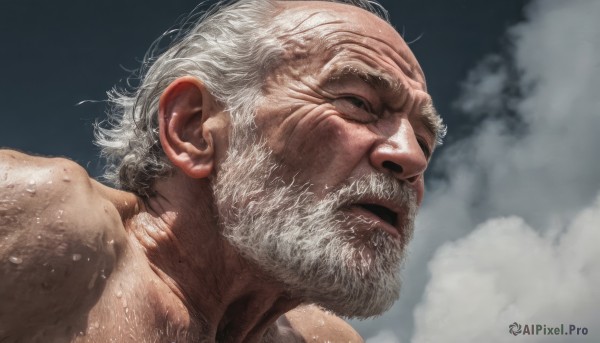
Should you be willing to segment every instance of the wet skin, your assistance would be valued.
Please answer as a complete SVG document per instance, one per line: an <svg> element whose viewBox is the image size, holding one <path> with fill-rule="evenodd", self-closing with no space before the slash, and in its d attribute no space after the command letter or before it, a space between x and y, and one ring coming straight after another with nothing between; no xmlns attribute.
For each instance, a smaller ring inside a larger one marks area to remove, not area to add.
<svg viewBox="0 0 600 343"><path fill-rule="evenodd" d="M290 297L285 286L244 261L218 233L209 178L226 154L231 127L227 115L199 80L184 77L175 81L161 97L161 144L177 171L154 185L158 195L146 200L102 185L90 179L82 168L67 160L34 157L11 151L0 151L0 185L2 192L0 231L0 340L8 342L152 342L192 342L207 337L208 341L231 342L260 342L268 332L275 342L330 341L361 342L361 338L342 320L313 306L298 306L307 300ZM288 43L284 60L265 82L265 97L257 108L256 125L275 156L284 166L284 177L312 184L312 190L322 198L333 187L367 174L386 173L411 186L420 202L423 196L423 175L435 143L435 132L431 132L427 119L433 114L423 109L430 101L418 63L399 35L386 23L364 11L344 5L315 2L285 3L277 19L285 29L279 38ZM33 179L36 192L27 191Z"/></svg>

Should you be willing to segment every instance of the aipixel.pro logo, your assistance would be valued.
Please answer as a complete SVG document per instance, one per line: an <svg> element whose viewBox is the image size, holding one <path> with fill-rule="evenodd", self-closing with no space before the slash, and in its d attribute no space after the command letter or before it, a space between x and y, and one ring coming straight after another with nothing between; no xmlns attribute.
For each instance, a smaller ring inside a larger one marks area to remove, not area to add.
<svg viewBox="0 0 600 343"><path fill-rule="evenodd" d="M509 325L509 332L515 336L516 336L521 333L522 329L522 326L519 324L515 322Z"/></svg>
<svg viewBox="0 0 600 343"><path fill-rule="evenodd" d="M567 325L565 324L561 324L557 326L552 326L544 324L526 324L522 325L516 322L509 325L509 333L515 336L520 335L542 335L546 336L551 335L587 335L589 330L585 327L579 327L575 325L571 324Z"/></svg>

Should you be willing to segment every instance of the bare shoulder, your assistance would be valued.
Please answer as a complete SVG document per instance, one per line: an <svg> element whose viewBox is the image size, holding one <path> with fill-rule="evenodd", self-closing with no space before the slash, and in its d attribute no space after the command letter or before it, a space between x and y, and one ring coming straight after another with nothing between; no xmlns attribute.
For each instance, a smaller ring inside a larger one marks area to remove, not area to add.
<svg viewBox="0 0 600 343"><path fill-rule="evenodd" d="M364 341L358 333L346 322L342 319L322 309L315 305L305 305L288 312L285 316L291 327L303 337L306 342L337 342L359 343Z"/></svg>
<svg viewBox="0 0 600 343"><path fill-rule="evenodd" d="M50 324L58 318L66 319L70 316L80 315L82 310L95 303L103 287L104 280L110 273L119 254L120 242L125 240L119 213L105 194L111 194L89 177L85 169L68 159L35 157L9 150L0 150L0 304L0 336L28 330Z"/></svg>
<svg viewBox="0 0 600 343"><path fill-rule="evenodd" d="M52 158L32 156L9 150L0 150L0 201L2 216L0 234L9 235L20 234L24 232L16 229L24 229L28 232L50 233L49 229L55 229L64 234L73 233L84 234L96 232L100 229L112 228L120 222L120 217L116 193L127 193L111 189L91 179L86 170L73 161L63 158ZM130 195L134 201L135 197Z"/></svg>

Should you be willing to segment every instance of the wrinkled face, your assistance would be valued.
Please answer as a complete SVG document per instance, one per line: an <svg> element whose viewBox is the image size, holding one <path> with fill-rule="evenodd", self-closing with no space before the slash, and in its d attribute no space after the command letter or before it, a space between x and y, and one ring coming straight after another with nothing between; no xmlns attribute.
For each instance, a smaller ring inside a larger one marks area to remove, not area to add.
<svg viewBox="0 0 600 343"><path fill-rule="evenodd" d="M235 137L215 181L215 197L225 236L244 256L282 282L288 285L292 293L318 303L341 315L349 317L366 317L379 314L391 306L399 292L399 265L413 228L414 215L423 195L423 174L435 142L430 101L420 69L408 48L395 31L381 20L361 10L346 5L322 3L293 3L293 7L279 16L283 27L289 26L280 39L287 43L285 61L266 82L265 96L256 109L257 134L254 141L243 141Z"/></svg>
<svg viewBox="0 0 600 343"><path fill-rule="evenodd" d="M266 82L265 97L257 109L257 126L276 160L287 167L287 180L314 185L311 190L319 196L325 196L328 190L351 180L374 174L386 174L412 188L420 205L424 190L423 175L436 142L435 115L420 67L408 47L395 30L383 21L371 14L351 6L330 3L300 2L282 14L279 21L292 28L279 38L287 43L285 61ZM385 224L395 225L401 210L396 204L365 201L354 209L369 217L374 210L378 218L384 215L382 227L398 239L397 230Z"/></svg>

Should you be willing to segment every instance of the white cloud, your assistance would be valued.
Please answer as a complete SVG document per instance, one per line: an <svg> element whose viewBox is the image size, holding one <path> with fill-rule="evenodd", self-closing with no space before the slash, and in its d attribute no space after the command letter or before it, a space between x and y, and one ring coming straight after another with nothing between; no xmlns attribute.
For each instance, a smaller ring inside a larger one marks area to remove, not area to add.
<svg viewBox="0 0 600 343"><path fill-rule="evenodd" d="M586 336L569 337L570 341L585 342L599 342L600 330L597 320L600 306L600 251L596 246L600 240L600 196L596 203L579 214L565 232L557 236L553 234L543 234L527 225L521 218L515 217L492 219L480 226L466 238L446 244L439 249L429 266L432 278L426 289L424 301L416 310L414 343L429 342L507 342L516 340L508 332L508 325L514 322L522 324L542 324L553 326L574 324L589 329ZM527 338L527 342L547 342L555 337L539 335L518 337ZM558 337L557 341L565 341L565 337Z"/></svg>
<svg viewBox="0 0 600 343"><path fill-rule="evenodd" d="M484 117L488 116L492 113L497 113L503 110L506 106L509 99L509 95L507 87L511 85L509 78L510 72L501 56L495 55L489 55L469 72L466 80L462 86L462 93L455 104L458 109L469 116L476 117Z"/></svg>
<svg viewBox="0 0 600 343"><path fill-rule="evenodd" d="M473 134L445 149L437 162L448 178L431 182L418 223L409 261L404 274L405 283L401 299L390 312L375 321L356 325L369 337L379 330L389 330L403 341L424 342L488 342L516 339L508 334L508 324L520 320L552 324L556 321L582 321L600 317L595 289L600 287L598 276L600 261L592 242L599 242L597 232L600 228L597 203L591 206L600 189L600 23L600 0L563 1L559 0L537 0L530 4L526 14L527 20L509 30L512 46L510 51L487 57L471 72L463 87L464 93L455 104L468 117L480 121ZM600 324L588 323L590 332L600 331ZM473 331L473 322L482 328Z"/></svg>

